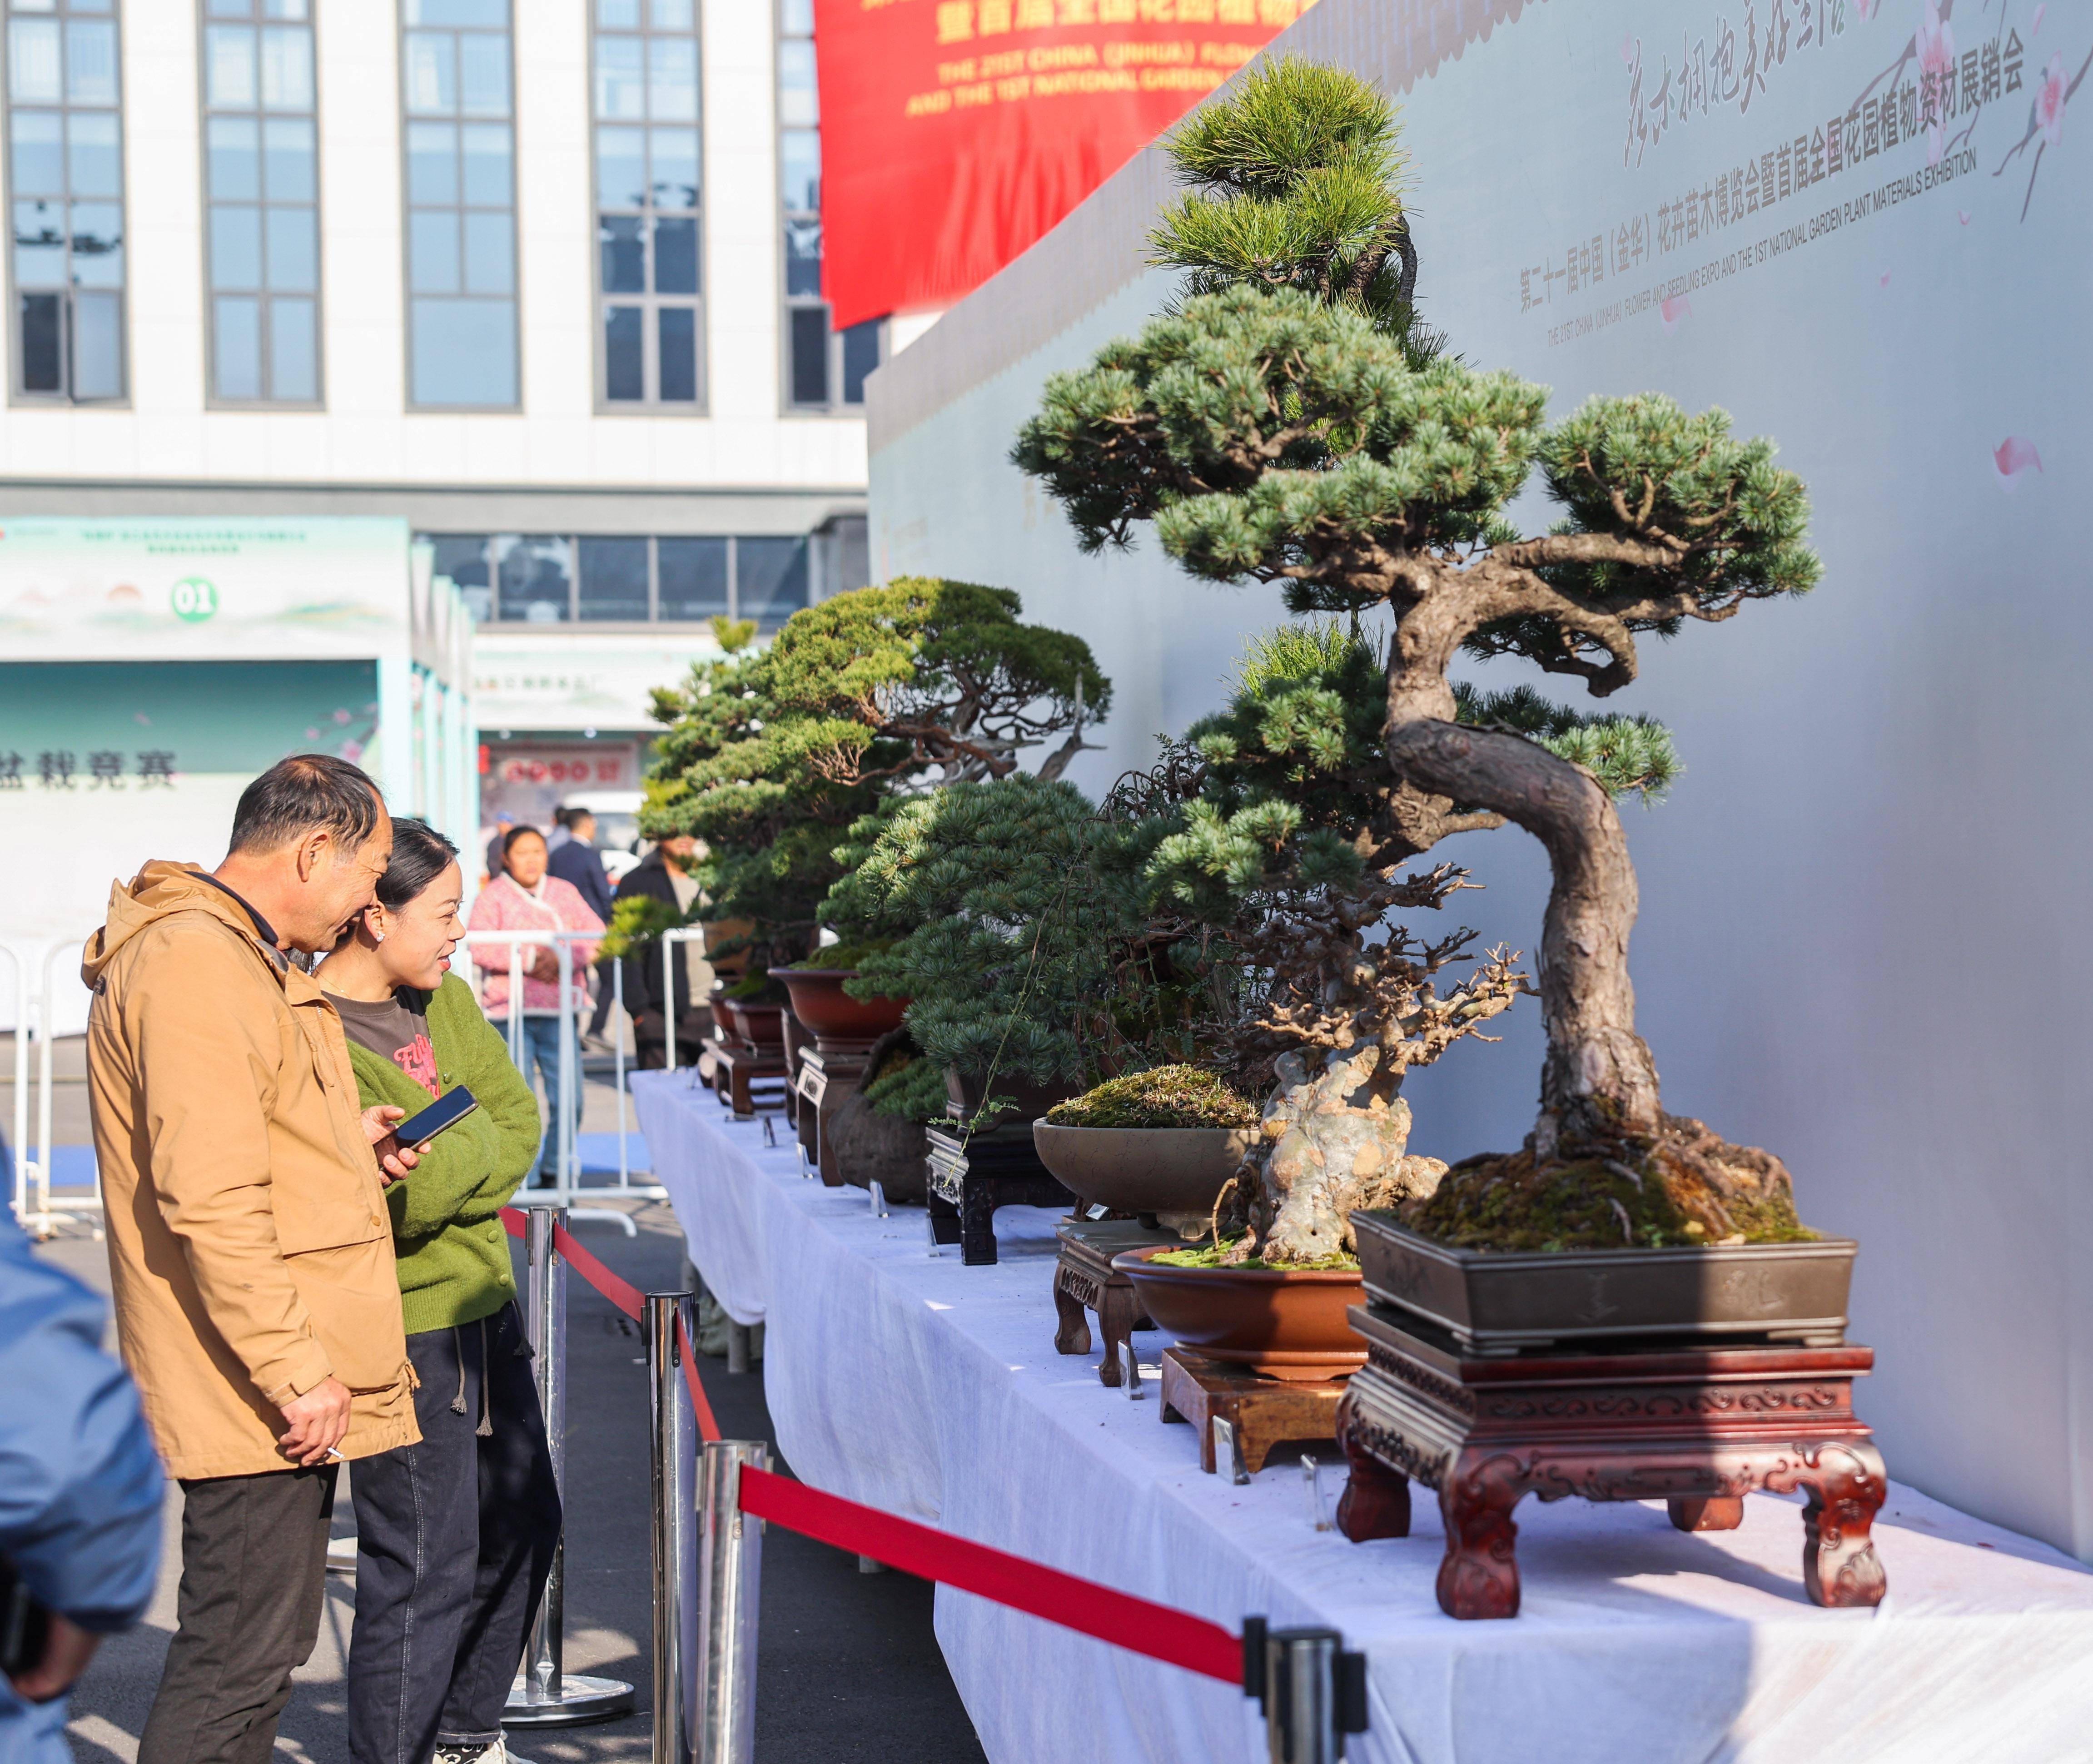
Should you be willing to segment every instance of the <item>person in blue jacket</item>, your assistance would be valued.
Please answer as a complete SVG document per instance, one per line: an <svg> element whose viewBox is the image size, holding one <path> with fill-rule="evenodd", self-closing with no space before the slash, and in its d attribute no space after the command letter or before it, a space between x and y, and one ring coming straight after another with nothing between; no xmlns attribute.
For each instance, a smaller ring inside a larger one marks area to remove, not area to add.
<svg viewBox="0 0 2093 1764"><path fill-rule="evenodd" d="M31 1597L48 1612L48 1639L40 1658L12 1678L0 1672L0 1764L71 1764L65 1740L66 1692L84 1670L102 1636L136 1623L151 1597L158 1565L163 1474L129 1376L100 1350L104 1306L88 1287L36 1257L8 1207L0 1203L0 1551Z"/></svg>

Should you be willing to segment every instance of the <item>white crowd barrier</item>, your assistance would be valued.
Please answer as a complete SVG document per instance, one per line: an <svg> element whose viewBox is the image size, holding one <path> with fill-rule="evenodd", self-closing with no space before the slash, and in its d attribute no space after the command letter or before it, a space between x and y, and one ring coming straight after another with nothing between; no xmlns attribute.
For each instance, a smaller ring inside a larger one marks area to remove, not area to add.
<svg viewBox="0 0 2093 1764"><path fill-rule="evenodd" d="M84 1223L80 1214L99 1214L102 1207L98 1178L87 1192L63 1195L65 1210L54 1209L51 1195L53 1111L57 986L77 983L76 971L84 940L76 938L53 939L0 938L0 955L11 974L14 1036L12 1125L8 1142L13 1165L10 1207L24 1229L38 1238L48 1237L58 1224ZM30 1153L30 1122L35 1122L35 1155ZM63 977L58 963L71 957ZM36 1049L32 1083L31 1047Z"/></svg>

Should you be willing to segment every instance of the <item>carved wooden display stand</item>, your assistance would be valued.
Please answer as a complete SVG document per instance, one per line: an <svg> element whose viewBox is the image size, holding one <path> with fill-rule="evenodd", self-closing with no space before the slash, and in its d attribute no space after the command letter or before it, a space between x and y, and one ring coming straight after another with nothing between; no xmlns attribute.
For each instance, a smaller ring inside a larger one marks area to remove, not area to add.
<svg viewBox="0 0 2093 1764"><path fill-rule="evenodd" d="M846 1178L824 1135L827 1123L863 1075L873 1043L819 1040L801 1053L795 1090L799 1104L796 1124L799 1140L825 1185L843 1186Z"/></svg>
<svg viewBox="0 0 2093 1764"><path fill-rule="evenodd" d="M1085 1310L1096 1312L1103 1352L1097 1371L1107 1387L1119 1388L1123 1380L1120 1348L1133 1329L1150 1328L1127 1276L1112 1269L1112 1259L1121 1251L1155 1245L1176 1246L1180 1241L1174 1232L1144 1227L1137 1220L1071 1219L1055 1226L1060 1247L1055 1281L1055 1298L1057 1313L1056 1350L1062 1354L1088 1354L1093 1341Z"/></svg>
<svg viewBox="0 0 2093 1764"><path fill-rule="evenodd" d="M1351 1475L1337 1511L1338 1528L1354 1541L1408 1535L1410 1476L1438 1489L1447 1543L1436 1582L1440 1607L1456 1619L1510 1618L1520 1604L1512 1510L1523 1494L1602 1501L1666 1499L1672 1524L1688 1532L1736 1528L1747 1492L1805 1490L1803 1571L1808 1596L1820 1606L1874 1606L1887 1584L1869 1534L1887 1488L1883 1459L1852 1409L1852 1380L1872 1367L1873 1350L1861 1346L1696 1346L1486 1358L1463 1357L1450 1338L1393 1307L1354 1307L1350 1316L1368 1344L1369 1363L1353 1377L1337 1422Z"/></svg>
<svg viewBox="0 0 2093 1764"><path fill-rule="evenodd" d="M1212 1474L1218 1466L1212 1423L1216 1419L1230 1423L1245 1471L1254 1476L1262 1467L1273 1446L1285 1441L1320 1441L1334 1438L1347 1380L1306 1384L1263 1377L1242 1367L1207 1359L1181 1344L1164 1350L1161 1369L1161 1419L1190 1422L1198 1430L1202 1469Z"/></svg>
<svg viewBox="0 0 2093 1764"><path fill-rule="evenodd" d="M757 1081L776 1080L789 1086L790 1072L782 1050L723 1039L713 1051L714 1072L713 1081L716 1093L737 1117L746 1117L756 1112L752 1088Z"/></svg>
<svg viewBox="0 0 2093 1764"><path fill-rule="evenodd" d="M994 1211L1006 1204L1072 1208L1077 1198L1038 1161L1028 1121L1004 1125L963 1140L954 1120L949 1130L926 1128L926 1200L934 1243L960 1243L963 1265L993 1265L999 1259L992 1221Z"/></svg>

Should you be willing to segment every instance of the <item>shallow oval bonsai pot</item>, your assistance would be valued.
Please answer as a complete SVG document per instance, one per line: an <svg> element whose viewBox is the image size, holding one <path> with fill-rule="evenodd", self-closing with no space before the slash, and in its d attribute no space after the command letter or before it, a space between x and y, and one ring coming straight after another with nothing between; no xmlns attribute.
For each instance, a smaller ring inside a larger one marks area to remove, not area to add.
<svg viewBox="0 0 2093 1764"><path fill-rule="evenodd" d="M1843 1342L1856 1240L1829 1238L1803 1242L1562 1251L1487 1251L1452 1247L1407 1229L1391 1212L1358 1211L1351 1216L1368 1298L1424 1319L1452 1335L1462 1349L1482 1354L1511 1354L1556 1344L1628 1337L1703 1337L1734 1346L1748 1337L1818 1346Z"/></svg>
<svg viewBox="0 0 2093 1764"><path fill-rule="evenodd" d="M743 1041L759 1047L782 1050L784 1043L784 1007L774 1003L751 1003L728 999L726 1002L734 1034Z"/></svg>
<svg viewBox="0 0 2093 1764"><path fill-rule="evenodd" d="M713 1021L722 1034L730 1039L739 1038L739 1032L732 1016L729 1000L725 998L725 982L715 983L708 1001Z"/></svg>
<svg viewBox="0 0 2093 1764"><path fill-rule="evenodd" d="M1115 1257L1112 1266L1130 1279L1140 1307L1160 1330L1200 1354L1286 1382L1320 1382L1346 1376L1367 1362L1366 1341L1351 1328L1346 1312L1363 1298L1360 1271L1180 1268L1152 1262L1164 1249L1158 1246L1125 1251Z"/></svg>
<svg viewBox="0 0 2093 1764"><path fill-rule="evenodd" d="M1041 1083L1018 1074L997 1073L992 1082L985 1082L985 1074L962 1073L949 1066L944 1073L947 1096L963 1119L970 1120L979 1112L986 1098L994 1095L1009 1097L1015 1106L1000 1112L976 1132L1038 1119L1053 1106L1077 1094L1079 1086L1073 1081L1058 1079Z"/></svg>
<svg viewBox="0 0 2093 1764"><path fill-rule="evenodd" d="M1033 1140L1038 1158L1067 1188L1082 1199L1118 1211L1151 1216L1188 1240L1204 1235L1216 1198L1257 1138L1255 1129L1194 1128L1102 1128L1055 1125L1042 1119L1032 1122Z"/></svg>
<svg viewBox="0 0 2093 1764"><path fill-rule="evenodd" d="M823 1042L869 1042L900 1026L908 1000L878 997L861 1001L843 991L843 982L858 977L858 969L773 969L773 977L785 984L791 997L793 1014L815 1038Z"/></svg>

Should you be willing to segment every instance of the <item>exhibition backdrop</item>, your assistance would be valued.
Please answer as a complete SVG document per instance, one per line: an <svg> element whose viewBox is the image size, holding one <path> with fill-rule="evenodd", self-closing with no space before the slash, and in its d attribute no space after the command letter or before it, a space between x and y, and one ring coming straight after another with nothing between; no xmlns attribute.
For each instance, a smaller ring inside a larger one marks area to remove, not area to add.
<svg viewBox="0 0 2093 1764"><path fill-rule="evenodd" d="M1325 0L1275 48L1345 63L1384 83L1404 103L1425 314L1468 361L1549 384L1558 418L1592 393L1660 390L1770 436L1810 487L1825 575L1815 592L1644 646L1643 680L1607 703L1670 722L1686 769L1665 804L1623 811L1643 888L1632 966L1669 1107L1787 1159L1809 1222L1860 1239L1852 1332L1880 1355L1861 1399L1897 1476L2093 1560L2093 962L2086 904L2093 864L2092 599L2082 528L2093 496L2092 346L2082 317L2093 253L2092 7L2019 0ZM872 381L872 544L878 574L929 570L1020 588L1029 617L1084 633L1116 683L1115 715L1071 775L1094 792L1219 699L1244 635L1280 617L1275 590L1194 583L1144 538L1132 556L1081 557L1062 518L1006 462L1045 376L1138 327L1176 284L1142 267L1142 236L1169 184L1147 154ZM1532 1122L1540 1043L1533 1014L1519 1011L1502 1047L1466 1046L1410 1083L1419 1149L1450 1157L1515 1146ZM1530 951L1547 887L1539 847L1509 830L1449 843L1486 891L1458 897L1460 919ZM1474 677L1572 697L1575 685L1492 662Z"/></svg>

